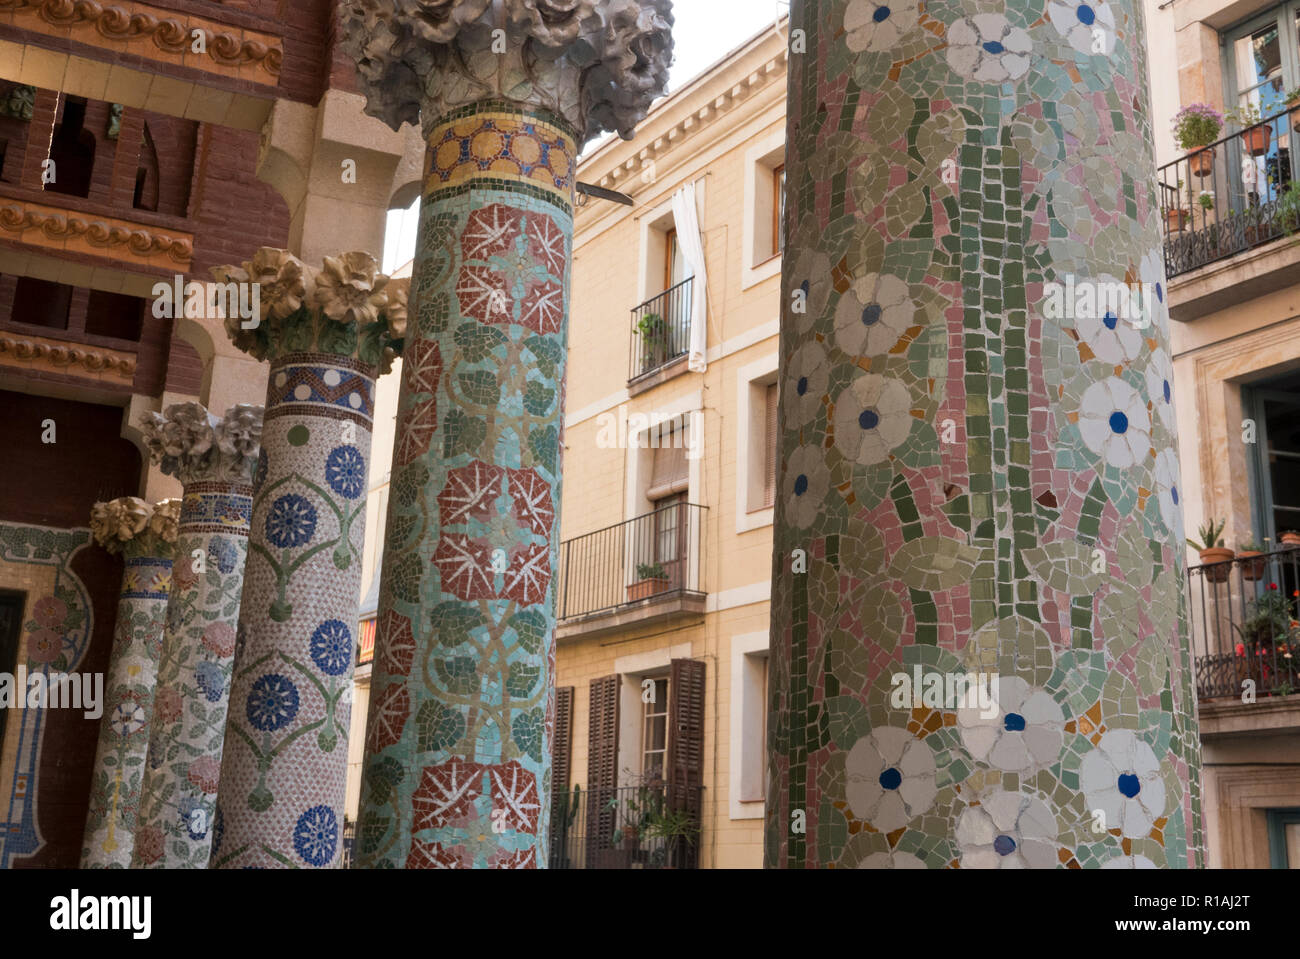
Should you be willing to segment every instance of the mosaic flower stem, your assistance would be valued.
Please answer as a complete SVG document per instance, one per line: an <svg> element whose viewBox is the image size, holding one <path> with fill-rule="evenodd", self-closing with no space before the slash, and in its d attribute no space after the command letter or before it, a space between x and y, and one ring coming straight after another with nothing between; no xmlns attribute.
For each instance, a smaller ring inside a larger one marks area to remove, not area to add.
<svg viewBox="0 0 1300 959"><path fill-rule="evenodd" d="M1199 750L1183 602L1183 548L1159 205L1155 189L1141 6L1131 2L880 4L867 0L795 0L790 27L806 40L806 52L791 58L787 151L788 191L781 336L780 489L776 505L766 862L771 867L1183 867L1201 865Z"/></svg>
<svg viewBox="0 0 1300 959"><path fill-rule="evenodd" d="M150 414L143 423L146 441L164 470L182 480L183 490L174 568L161 650L152 727L142 789L132 866L138 868L208 868L229 696L252 503L252 481L262 426L261 407L235 406L223 420L212 422L204 407L191 403L169 408L164 415Z"/></svg>
<svg viewBox="0 0 1300 959"><path fill-rule="evenodd" d="M362 867L536 868L546 865L551 741L554 722L554 637L560 458L576 161L582 144L606 125L626 134L664 87L669 50L667 0L617 0L607 3L470 2L418 20L386 1L344 4L346 45L357 61L370 111L395 126L419 113L428 145L428 164L412 283L413 317L405 345L365 755L357 859ZM492 52L483 44L493 34L506 42Z"/></svg>
<svg viewBox="0 0 1300 959"><path fill-rule="evenodd" d="M92 528L101 547L124 556L125 567L106 685L103 717L92 778L92 790L80 868L129 868L151 727L160 648L170 589L180 501L174 499L155 506L133 497L97 504L92 514Z"/></svg>

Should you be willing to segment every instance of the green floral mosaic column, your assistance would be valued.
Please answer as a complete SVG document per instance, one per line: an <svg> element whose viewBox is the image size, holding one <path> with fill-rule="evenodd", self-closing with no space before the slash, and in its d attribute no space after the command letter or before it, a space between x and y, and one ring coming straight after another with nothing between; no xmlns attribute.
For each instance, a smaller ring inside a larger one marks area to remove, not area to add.
<svg viewBox="0 0 1300 959"><path fill-rule="evenodd" d="M251 331L238 318L226 322L234 344L271 365L240 618L240 656L233 682L210 864L220 868L331 867L339 862L345 801L349 726L376 381L381 368L387 373L406 324L406 283L379 274L372 255L356 252L325 260L322 270L312 271L286 251L263 249L241 269L229 267L216 271L222 282L258 282L263 313Z"/></svg>
<svg viewBox="0 0 1300 959"><path fill-rule="evenodd" d="M409 16L400 2L346 2L344 31L372 112L394 126L421 117L430 152L413 279L412 318L405 349L361 800L358 860L363 867L535 868L546 865L551 743L554 721L554 596L568 295L576 159L583 144L605 128L628 135L665 83L671 19L668 0L470 0Z"/></svg>
<svg viewBox="0 0 1300 959"><path fill-rule="evenodd" d="M131 865L136 868L207 868L212 840L213 817L220 772L252 502L252 479L257 465L263 408L239 404L219 420L198 403L185 403L142 417L142 433L155 461L184 484L171 589L168 601L149 744Z"/></svg>
<svg viewBox="0 0 1300 959"><path fill-rule="evenodd" d="M1159 209L1155 189L1141 6L1129 1L876 3L871 0L796 0L793 7L787 166L789 188L781 344L781 490L776 509L766 862L773 867L1187 867L1201 864L1198 739L1183 602L1183 544ZM988 700L974 702L957 684L984 681Z"/></svg>
<svg viewBox="0 0 1300 959"><path fill-rule="evenodd" d="M92 779L92 789L81 860L81 868L129 868L151 725L161 641L171 582L180 500L167 500L155 506L133 496L95 504L90 523L96 542L109 552L123 555L125 566L110 661L105 686L104 712Z"/></svg>

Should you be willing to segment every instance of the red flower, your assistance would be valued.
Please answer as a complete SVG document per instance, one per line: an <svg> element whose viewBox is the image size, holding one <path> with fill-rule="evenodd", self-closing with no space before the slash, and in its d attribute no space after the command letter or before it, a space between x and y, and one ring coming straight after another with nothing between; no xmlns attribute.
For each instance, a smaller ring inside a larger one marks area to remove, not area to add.
<svg viewBox="0 0 1300 959"><path fill-rule="evenodd" d="M217 791L220 773L220 763L211 756L201 756L190 764L188 771L188 780L207 794L215 794Z"/></svg>
<svg viewBox="0 0 1300 959"><path fill-rule="evenodd" d="M202 644L219 656L223 657L232 656L235 650L236 638L235 629L227 623L217 621L210 624L204 631L202 637Z"/></svg>
<svg viewBox="0 0 1300 959"><path fill-rule="evenodd" d="M46 596L35 603L32 614L39 625L48 629L58 629L64 622L68 613L67 605L60 599L54 596Z"/></svg>
<svg viewBox="0 0 1300 959"><path fill-rule="evenodd" d="M28 653L31 660L38 663L51 663L58 659L62 650L62 637L57 633L49 629L39 629L30 634L28 640Z"/></svg>
<svg viewBox="0 0 1300 959"><path fill-rule="evenodd" d="M1245 656L1245 650L1244 643L1237 643L1235 649L1235 651L1238 656Z"/></svg>
<svg viewBox="0 0 1300 959"><path fill-rule="evenodd" d="M1271 590L1275 590L1279 588L1278 587L1276 583L1270 583L1268 588Z"/></svg>
<svg viewBox="0 0 1300 959"><path fill-rule="evenodd" d="M182 717L182 703L179 691L175 688L167 687L159 691L155 703L155 713L158 719L164 722L170 722Z"/></svg>
<svg viewBox="0 0 1300 959"><path fill-rule="evenodd" d="M147 865L153 864L163 856L165 842L162 830L155 826L141 826L137 832L135 841L136 855L141 862Z"/></svg>

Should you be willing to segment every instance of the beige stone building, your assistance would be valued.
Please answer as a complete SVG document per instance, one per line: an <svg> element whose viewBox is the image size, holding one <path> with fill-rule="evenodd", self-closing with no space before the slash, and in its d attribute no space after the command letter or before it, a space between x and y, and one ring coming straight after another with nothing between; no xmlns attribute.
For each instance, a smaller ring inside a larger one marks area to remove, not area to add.
<svg viewBox="0 0 1300 959"><path fill-rule="evenodd" d="M1159 179L1166 216L1167 299L1172 319L1172 399L1181 436L1180 504L1190 538L1209 518L1225 522L1224 546L1237 552L1263 550L1265 558L1209 568L1189 549L1189 597L1204 763L1203 791L1209 866L1300 868L1300 695L1299 656L1293 658L1300 550L1282 550L1284 533L1300 529L1300 238L1297 233L1300 125L1287 111L1288 92L1300 87L1300 5L1216 0L1148 1L1146 6ZM1204 162L1179 148L1170 131L1177 110L1198 102L1222 111L1254 107L1259 115L1226 125Z"/></svg>

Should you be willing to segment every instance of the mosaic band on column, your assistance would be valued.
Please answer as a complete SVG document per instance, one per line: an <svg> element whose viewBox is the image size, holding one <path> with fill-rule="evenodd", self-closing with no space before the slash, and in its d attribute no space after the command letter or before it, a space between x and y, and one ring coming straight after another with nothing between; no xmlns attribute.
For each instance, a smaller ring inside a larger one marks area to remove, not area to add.
<svg viewBox="0 0 1300 959"><path fill-rule="evenodd" d="M882 6L865 0L796 0L790 29L805 31L808 52L791 60L788 149L789 197L783 295L780 489L776 509L769 793L765 855L768 866L1127 868L1200 865L1198 749L1187 632L1181 616L1184 553L1158 199L1155 194L1141 8L1128 0L1078 4L972 3ZM1113 283L1142 284L1136 313L1059 309L1059 289ZM957 676L997 694L983 707L953 696Z"/></svg>

